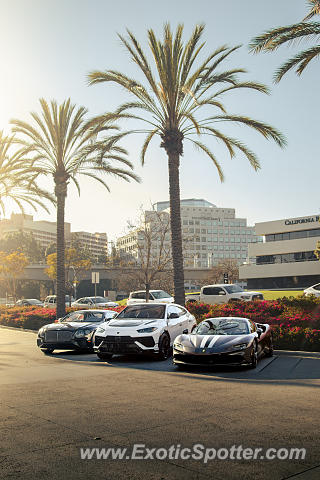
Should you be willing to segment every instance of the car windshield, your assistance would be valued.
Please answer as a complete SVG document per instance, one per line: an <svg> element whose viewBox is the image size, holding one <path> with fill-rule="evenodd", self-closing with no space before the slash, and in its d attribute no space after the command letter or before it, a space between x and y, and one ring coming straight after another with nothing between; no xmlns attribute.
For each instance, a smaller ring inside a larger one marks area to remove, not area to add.
<svg viewBox="0 0 320 480"><path fill-rule="evenodd" d="M98 296L96 297L90 297L93 302L98 303L104 303L108 301L107 299L103 297L98 297Z"/></svg>
<svg viewBox="0 0 320 480"><path fill-rule="evenodd" d="M224 286L224 287L228 293L236 293L243 292L243 289L238 285L227 285L229 286Z"/></svg>
<svg viewBox="0 0 320 480"><path fill-rule="evenodd" d="M206 320L200 323L193 333L200 335L240 335L249 334L249 330L247 321L243 319L231 318L215 318Z"/></svg>
<svg viewBox="0 0 320 480"><path fill-rule="evenodd" d="M155 299L170 298L171 296L167 293L164 291L160 290L158 291L153 291L151 292L153 296Z"/></svg>
<svg viewBox="0 0 320 480"><path fill-rule="evenodd" d="M27 299L29 300L25 300L31 305L35 305L42 304L42 302L40 300L36 299Z"/></svg>
<svg viewBox="0 0 320 480"><path fill-rule="evenodd" d="M131 318L148 319L160 319L164 318L165 314L165 305L132 305L127 307L121 311L117 317L117 319Z"/></svg>
<svg viewBox="0 0 320 480"><path fill-rule="evenodd" d="M102 312L72 312L68 314L60 321L63 322L102 322L104 318L104 313Z"/></svg>

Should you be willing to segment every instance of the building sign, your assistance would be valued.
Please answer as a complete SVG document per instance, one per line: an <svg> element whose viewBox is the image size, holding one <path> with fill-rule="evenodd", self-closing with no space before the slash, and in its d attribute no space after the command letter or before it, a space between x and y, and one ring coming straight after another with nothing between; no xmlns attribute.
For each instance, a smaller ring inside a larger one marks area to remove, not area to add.
<svg viewBox="0 0 320 480"><path fill-rule="evenodd" d="M303 219L289 220L285 220L285 225L290 225L303 224L308 223L319 222L319 216L313 216L315 217L301 218Z"/></svg>

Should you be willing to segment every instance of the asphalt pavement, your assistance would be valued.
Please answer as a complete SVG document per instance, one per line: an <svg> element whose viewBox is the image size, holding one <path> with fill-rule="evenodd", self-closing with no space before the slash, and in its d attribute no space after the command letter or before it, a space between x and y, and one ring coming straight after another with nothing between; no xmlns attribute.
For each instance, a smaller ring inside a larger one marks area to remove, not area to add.
<svg viewBox="0 0 320 480"><path fill-rule="evenodd" d="M189 479L236 480L314 480L320 478L319 412L320 356L307 353L276 352L275 357L262 359L255 370L243 368L189 369L185 371L177 370L170 360L162 362L152 357L114 357L111 362L102 362L93 354L57 351L50 355L44 355L36 346L36 333L0 327L0 478L11 479L54 480L93 479L116 480L139 480L143 477L153 480ZM305 460L273 459L211 459L206 463L199 459L168 455L163 460L150 458L150 449L192 449L196 443L217 451L233 447L274 449L306 448ZM149 449L149 459L80 459L80 448L126 448L130 454L136 443Z"/></svg>

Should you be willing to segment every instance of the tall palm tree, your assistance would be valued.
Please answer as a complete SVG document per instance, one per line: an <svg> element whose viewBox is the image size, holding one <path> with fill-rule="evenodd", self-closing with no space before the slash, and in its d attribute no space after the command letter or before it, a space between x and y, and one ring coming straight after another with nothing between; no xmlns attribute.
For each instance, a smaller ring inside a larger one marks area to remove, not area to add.
<svg viewBox="0 0 320 480"><path fill-rule="evenodd" d="M251 127L265 137L273 139L282 147L285 142L281 134L271 126L244 116L228 114L220 99L226 92L246 88L267 94L267 88L263 85L252 82L240 82L237 75L245 72L243 68L228 69L224 71L220 69L222 62L239 47L230 48L226 46L219 47L204 60L200 60L200 54L206 42L199 43L204 29L204 25L197 25L188 41L184 44L182 39L183 25L178 25L174 36L169 25L165 23L163 40L158 40L152 30L147 31L153 64L150 64L136 37L129 30L127 37L119 36L123 46L127 49L133 62L138 66L146 81L146 85L115 70L94 71L89 74L89 83L113 82L127 90L136 100L122 104L114 114L109 113L96 119L97 124L116 118L143 120L147 125L147 134L141 150L141 161L144 165L146 151L152 139L157 135L161 138L161 147L165 149L168 159L170 208L171 212L171 237L174 275L175 299L177 303L184 304L184 281L181 228L179 170L184 140L190 141L210 158L216 167L221 180L223 180L222 168L215 154L200 140L201 136L212 136L225 145L232 158L237 150L242 152L256 171L259 167L259 162L255 154L242 142L223 133L217 129L217 124L223 122L241 124ZM131 109L141 110L142 114L129 113ZM208 116L211 108L214 116Z"/></svg>
<svg viewBox="0 0 320 480"><path fill-rule="evenodd" d="M52 200L49 194L39 187L36 182L39 172L28 158L25 152L15 149L15 140L13 135L9 136L0 131L0 212L5 216L6 206L6 200L11 200L19 209L23 214L25 205L31 206L35 211L39 205L47 211L49 211L41 199L45 198Z"/></svg>
<svg viewBox="0 0 320 480"><path fill-rule="evenodd" d="M273 51L285 44L291 44L302 40L311 41L320 34L320 22L309 22L309 20L320 13L320 0L309 0L310 11L302 21L285 27L280 27L267 31L253 39L248 47L255 53L263 51ZM277 84L287 72L294 68L299 77L311 61L320 56L320 45L316 44L300 52L293 56L277 69L274 75L274 80Z"/></svg>
<svg viewBox="0 0 320 480"><path fill-rule="evenodd" d="M13 131L21 135L19 142L33 158L34 164L42 175L51 175L54 183L54 193L56 198L57 212L57 319L65 314L65 248L64 227L65 205L69 181L74 182L80 194L78 178L81 175L87 176L99 182L109 191L109 187L102 178L106 173L128 181L131 179L140 180L132 171L133 167L131 163L126 157L127 151L117 144L124 135L120 133L100 139L97 135L97 131L89 127L85 118L87 111L84 107L76 108L69 99L58 105L56 101L51 101L49 105L44 99L40 99L41 109L41 114L31 113L34 125L16 119L12 120ZM108 124L109 129L116 129L114 125Z"/></svg>

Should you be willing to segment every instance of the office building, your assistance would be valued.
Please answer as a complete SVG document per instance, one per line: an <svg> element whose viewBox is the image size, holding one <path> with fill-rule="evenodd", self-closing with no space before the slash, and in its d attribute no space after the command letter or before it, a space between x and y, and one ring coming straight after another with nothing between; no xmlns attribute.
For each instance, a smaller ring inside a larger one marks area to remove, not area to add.
<svg viewBox="0 0 320 480"><path fill-rule="evenodd" d="M317 243L320 239L320 227L318 215L303 217L293 218L257 223L255 227L256 232L265 241L249 245L249 256L251 260L245 265L240 266L240 279L247 280L248 288L305 288L320 281L320 263L314 253Z"/></svg>

